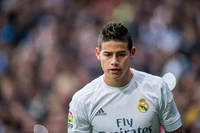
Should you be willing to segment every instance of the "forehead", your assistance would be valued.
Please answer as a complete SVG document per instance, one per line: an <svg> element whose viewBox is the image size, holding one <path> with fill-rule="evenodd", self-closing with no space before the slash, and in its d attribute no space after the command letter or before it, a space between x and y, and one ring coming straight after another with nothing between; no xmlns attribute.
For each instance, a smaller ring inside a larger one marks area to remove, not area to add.
<svg viewBox="0 0 200 133"><path fill-rule="evenodd" d="M116 41L110 40L112 41L102 42L102 51L108 51L112 52L113 50L113 52L125 50L126 51L128 51L128 43L126 42Z"/></svg>

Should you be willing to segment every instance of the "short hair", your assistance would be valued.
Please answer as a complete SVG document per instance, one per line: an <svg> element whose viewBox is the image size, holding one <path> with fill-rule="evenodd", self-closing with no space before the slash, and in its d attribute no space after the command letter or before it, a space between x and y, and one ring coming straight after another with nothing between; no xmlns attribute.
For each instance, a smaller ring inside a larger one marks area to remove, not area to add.
<svg viewBox="0 0 200 133"><path fill-rule="evenodd" d="M128 44L128 48L130 52L133 46L131 36L127 28L122 24L118 22L110 22L106 24L100 31L99 37L98 40L98 47L101 51L102 46L102 42L105 42L113 40L116 41L127 42Z"/></svg>

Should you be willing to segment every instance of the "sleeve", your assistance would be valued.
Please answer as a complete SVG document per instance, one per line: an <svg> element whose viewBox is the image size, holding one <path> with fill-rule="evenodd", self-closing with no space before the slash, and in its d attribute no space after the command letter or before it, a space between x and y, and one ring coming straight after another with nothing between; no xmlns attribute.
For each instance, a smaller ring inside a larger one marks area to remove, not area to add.
<svg viewBox="0 0 200 133"><path fill-rule="evenodd" d="M169 132L174 131L180 127L182 126L181 118L173 98L173 95L171 91L168 87L166 83L164 82L162 82L162 86L161 91L159 103L159 120L162 126L165 130Z"/></svg>
<svg viewBox="0 0 200 133"><path fill-rule="evenodd" d="M71 102L70 103L68 118L68 133L90 133L90 127L91 127L87 118L87 116L86 112L84 108L85 108L83 100L77 99L73 98Z"/></svg>

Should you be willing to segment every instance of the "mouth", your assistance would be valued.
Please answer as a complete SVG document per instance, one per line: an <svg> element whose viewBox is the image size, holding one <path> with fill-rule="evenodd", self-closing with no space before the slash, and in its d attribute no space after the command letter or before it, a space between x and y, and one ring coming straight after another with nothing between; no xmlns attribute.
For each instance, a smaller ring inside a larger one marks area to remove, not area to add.
<svg viewBox="0 0 200 133"><path fill-rule="evenodd" d="M116 72L114 73L119 72L122 70L118 68L113 68L109 70L112 72Z"/></svg>

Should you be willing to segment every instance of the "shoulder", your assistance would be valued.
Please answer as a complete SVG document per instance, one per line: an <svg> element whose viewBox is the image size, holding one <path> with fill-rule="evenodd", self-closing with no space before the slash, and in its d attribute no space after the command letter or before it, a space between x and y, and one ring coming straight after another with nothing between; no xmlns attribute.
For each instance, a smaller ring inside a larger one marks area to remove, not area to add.
<svg viewBox="0 0 200 133"><path fill-rule="evenodd" d="M75 104L79 104L85 102L87 100L92 99L92 98L96 92L95 90L100 87L97 86L100 86L101 82L101 76L97 78L92 81L86 85L74 94L70 103L70 105Z"/></svg>
<svg viewBox="0 0 200 133"><path fill-rule="evenodd" d="M161 93L161 92L166 90L169 89L167 85L162 78L162 77L148 73L136 70L133 70L136 75L137 80L141 81L140 82L140 89L145 92L150 93L155 93L157 95Z"/></svg>
<svg viewBox="0 0 200 133"><path fill-rule="evenodd" d="M154 85L158 86L162 86L163 82L163 81L162 77L148 73L142 71L134 70L134 71L139 79L142 80L143 85L144 84Z"/></svg>
<svg viewBox="0 0 200 133"><path fill-rule="evenodd" d="M162 77L150 74L145 72L137 71L136 72L136 77L141 80L139 85L138 90L139 94L141 95L148 100L152 102L151 103L155 104L155 106L160 108L161 107L164 105L168 105L173 99L173 95L171 91L168 87L167 83L162 79Z"/></svg>

